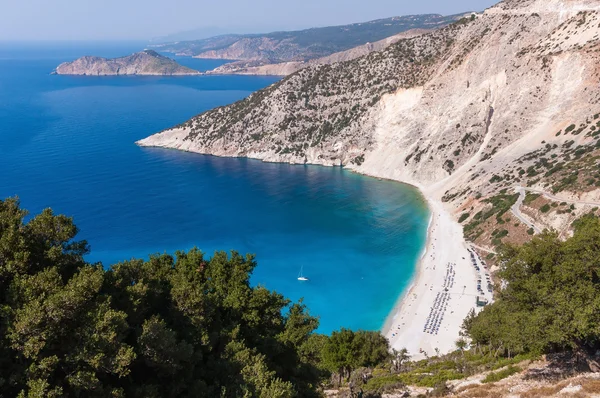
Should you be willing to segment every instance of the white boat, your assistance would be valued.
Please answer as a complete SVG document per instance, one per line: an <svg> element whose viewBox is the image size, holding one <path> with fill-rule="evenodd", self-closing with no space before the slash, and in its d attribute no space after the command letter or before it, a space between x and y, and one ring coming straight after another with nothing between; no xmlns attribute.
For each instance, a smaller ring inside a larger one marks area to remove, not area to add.
<svg viewBox="0 0 600 398"><path fill-rule="evenodd" d="M302 265L298 278L296 278L300 281L306 281L310 280L308 278L303 276L303 267Z"/></svg>

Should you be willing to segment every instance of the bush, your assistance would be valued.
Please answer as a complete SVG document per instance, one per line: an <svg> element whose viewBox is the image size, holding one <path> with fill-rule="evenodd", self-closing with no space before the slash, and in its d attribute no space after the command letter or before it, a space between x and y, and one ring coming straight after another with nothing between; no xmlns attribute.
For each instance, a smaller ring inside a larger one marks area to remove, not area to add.
<svg viewBox="0 0 600 398"><path fill-rule="evenodd" d="M511 365L504 369L496 372L489 373L482 381L482 383L487 383L496 382L508 377L521 371L522 369L516 366Z"/></svg>
<svg viewBox="0 0 600 398"><path fill-rule="evenodd" d="M538 194L530 193L528 192L525 197L523 201L524 204L527 205L534 201L542 195Z"/></svg>
<svg viewBox="0 0 600 398"><path fill-rule="evenodd" d="M459 223L463 223L464 221L470 217L470 214L468 213L463 213L460 217L458 221Z"/></svg>
<svg viewBox="0 0 600 398"><path fill-rule="evenodd" d="M378 377L370 378L364 387L364 390L369 391L378 391L378 392L402 389L405 385L397 375L388 375L390 376Z"/></svg>
<svg viewBox="0 0 600 398"><path fill-rule="evenodd" d="M509 232L509 231L504 229L504 230L499 231L496 235L496 238L500 239L504 237L508 236Z"/></svg>
<svg viewBox="0 0 600 398"><path fill-rule="evenodd" d="M551 208L552 207L548 204L546 204L544 205L540 208L540 211L543 213L547 213Z"/></svg>
<svg viewBox="0 0 600 398"><path fill-rule="evenodd" d="M448 395L452 392L451 388L448 386L446 382L441 382L437 384L436 384L433 389L430 393L429 396L434 397L442 397Z"/></svg>

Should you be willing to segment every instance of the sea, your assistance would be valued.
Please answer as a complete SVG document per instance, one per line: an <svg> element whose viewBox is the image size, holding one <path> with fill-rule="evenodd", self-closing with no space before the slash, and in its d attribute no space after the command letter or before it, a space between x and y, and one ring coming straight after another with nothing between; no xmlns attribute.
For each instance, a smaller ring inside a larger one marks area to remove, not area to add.
<svg viewBox="0 0 600 398"><path fill-rule="evenodd" d="M125 260L198 247L210 257L217 250L255 254L258 264L250 282L279 292L295 301L302 299L311 314L320 317L319 333L328 333L341 328L379 330L401 294L409 286L426 239L428 209L418 190L406 185L359 175L337 167L265 163L244 158L222 158L164 149L137 147L135 141L184 121L211 108L232 103L277 81L280 77L230 76L159 77L137 76L103 77L50 75L59 63L87 55L114 57L126 55L145 48L145 43L125 42L68 42L14 43L0 42L0 198L17 197L32 216L48 206L58 213L73 217L80 231L78 238L88 240L92 250L87 259L107 267ZM173 57L180 63L199 70L213 69L226 61ZM301 268L308 282L297 281Z"/></svg>

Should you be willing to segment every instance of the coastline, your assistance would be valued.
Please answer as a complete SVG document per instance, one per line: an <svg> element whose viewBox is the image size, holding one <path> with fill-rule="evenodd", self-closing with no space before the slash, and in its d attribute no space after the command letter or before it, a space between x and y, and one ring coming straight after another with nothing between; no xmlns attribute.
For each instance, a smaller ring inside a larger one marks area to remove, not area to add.
<svg viewBox="0 0 600 398"><path fill-rule="evenodd" d="M392 328L393 322L397 315L402 309L402 304L419 283L421 276L421 269L422 263L427 253L429 246L430 248L431 227L434 216L429 205L429 201L425 198L430 213L428 223L425 243L418 259L415 265L415 269L407 289L401 293L387 317L381 329L381 333L386 336ZM419 193L423 194L421 190L419 188Z"/></svg>
<svg viewBox="0 0 600 398"><path fill-rule="evenodd" d="M357 173L381 179L386 179L411 186L418 190L423 197L430 212L425 245L415 266L415 270L407 289L400 293L398 299L389 313L380 331L390 341L390 348L397 350L407 349L411 359L418 360L456 350L455 343L460 337L461 328L464 320L471 310L478 312L483 308L477 307L476 301L478 296L493 302L493 294L484 289L483 294L477 290L477 279L486 282L485 275L487 271L476 255L479 271L472 264L470 251L471 247L464 239L462 227L440 199L446 185L452 180L445 180L426 187L411 179L407 181L401 178L380 177L381 169L346 167ZM426 322L428 318L436 319L437 333L431 329L431 324ZM446 281L449 269L448 264L452 264L451 273L452 281ZM436 305L436 297L441 298Z"/></svg>
<svg viewBox="0 0 600 398"><path fill-rule="evenodd" d="M409 185L419 190L425 201L430 213L425 246L417 262L409 287L402 292L386 318L381 332L390 342L390 347L397 350L406 348L412 359L417 360L436 355L436 349L442 354L453 351L464 319L472 309L477 310L476 298L482 294L477 292L477 281L478 277L485 281L485 270L481 265L478 273L472 264L468 247L463 237L462 227L452 216L437 197L435 190L426 188L417 183L377 175L374 171L344 167L348 170L363 175ZM238 156L230 154L211 154L190 146L184 146L176 134L157 140L155 135L136 142L141 147L158 147L215 156L252 158L266 162L276 162L276 159L262 159L257 156ZM429 316L433 319L440 320L436 325L438 330L423 331ZM450 269L453 283L451 287L446 279ZM491 302L493 296L486 291L484 296ZM334 166L326 164L316 164L323 166ZM440 299L436 306L436 296ZM447 265L452 263L452 269Z"/></svg>
<svg viewBox="0 0 600 398"><path fill-rule="evenodd" d="M473 308L477 311L476 298L482 294L477 292L477 278L485 279L485 269L481 266L478 272L472 264L468 247L463 238L461 226L452 217L441 202L434 199L426 191L419 187L426 200L431 213L426 244L422 255L416 265L415 274L408 290L401 295L398 302L391 311L382 329L382 333L390 342L390 347L397 350L406 348L413 360L418 360L426 357L453 351L464 319ZM484 297L491 301L492 295L486 291Z"/></svg>

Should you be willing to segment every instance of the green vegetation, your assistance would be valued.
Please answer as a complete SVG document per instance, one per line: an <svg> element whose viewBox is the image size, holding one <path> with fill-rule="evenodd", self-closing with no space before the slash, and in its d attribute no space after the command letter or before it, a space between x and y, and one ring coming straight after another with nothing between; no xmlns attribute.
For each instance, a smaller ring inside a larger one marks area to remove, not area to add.
<svg viewBox="0 0 600 398"><path fill-rule="evenodd" d="M600 254L600 248L597 244L600 239L600 220L592 215L588 215L574 223L574 237L562 242L556 233L547 231L520 247L506 247L503 251L499 262L501 268L497 276L506 282L506 287L499 292L497 300L486 308L476 317L465 319L465 329L477 347L485 346L507 356L522 353L545 353L572 349L593 352L600 347L600 266L597 259Z"/></svg>
<svg viewBox="0 0 600 398"><path fill-rule="evenodd" d="M538 194L527 192L525 197L523 201L523 204L528 205L537 199L542 195Z"/></svg>
<svg viewBox="0 0 600 398"><path fill-rule="evenodd" d="M492 234L492 243L494 246L498 246L502 244L502 238L508 236L509 232L508 230L504 229L502 230L495 230Z"/></svg>
<svg viewBox="0 0 600 398"><path fill-rule="evenodd" d="M381 393L393 388L397 388L406 385L434 388L444 385L449 381L462 379L479 373L501 369L487 377L496 377L500 380L521 370L513 365L528 360L535 359L538 355L519 355L509 358L496 355L495 351L482 347L463 351L457 346L457 350L447 355L430 357L420 361L409 361L404 364L403 369L399 371L391 367L382 365L373 371L372 375L363 387L364 391Z"/></svg>
<svg viewBox="0 0 600 398"><path fill-rule="evenodd" d="M359 166L363 164L365 159L364 154L357 157L353 160L353 164L354 163Z"/></svg>
<svg viewBox="0 0 600 398"><path fill-rule="evenodd" d="M558 183L552 186L552 191L553 193L557 193L563 191L577 183L578 179L579 171L576 170L572 172L573 173L567 175L558 181Z"/></svg>
<svg viewBox="0 0 600 398"><path fill-rule="evenodd" d="M511 365L506 368L496 372L489 373L482 381L482 383L489 383L496 382L508 377L521 371L522 369L516 366Z"/></svg>
<svg viewBox="0 0 600 398"><path fill-rule="evenodd" d="M504 193L483 200L483 202L489 204L485 209L473 215L471 222L465 225L463 229L466 237L471 241L475 241L484 231L481 225L483 223L491 217L495 215L496 219L499 224L504 224L505 222L502 217L516 202L518 200L519 194L513 194L511 195ZM507 233L499 237L496 243L500 245L502 237L505 237Z"/></svg>
<svg viewBox="0 0 600 398"><path fill-rule="evenodd" d="M340 380L340 385L344 376L350 377L352 371L360 367L374 367L386 360L389 356L389 347L387 339L378 333L371 333L362 331L356 333L347 329L343 329L338 332L333 332L331 336L323 347L322 354L323 365L333 372L337 372Z"/></svg>
<svg viewBox="0 0 600 398"><path fill-rule="evenodd" d="M470 213L463 213L459 218L458 222L462 224L462 223L470 217Z"/></svg>
<svg viewBox="0 0 600 398"><path fill-rule="evenodd" d="M167 255L151 256L149 260L129 260L105 269L99 264L89 264L82 257L90 251L87 242L74 240L78 230L70 218L55 214L49 209L25 222L27 214L13 198L0 202L0 370L1 396L39 397L43 396L130 397L188 396L193 397L309 397L318 395L317 389L330 368L348 371L361 366L374 366L388 357L388 343L379 333L342 331L329 337L313 333L319 321L310 316L302 303L293 303L279 294L260 287L250 287L250 276L256 264L252 256L219 252L209 259L198 249Z"/></svg>
<svg viewBox="0 0 600 398"><path fill-rule="evenodd" d="M541 212L543 213L547 213L551 208L552 207L548 204L544 204L540 209Z"/></svg>
<svg viewBox="0 0 600 398"><path fill-rule="evenodd" d="M590 191L600 186L600 175L597 164L600 159L600 141L598 137L600 133L600 123L593 124L594 116L590 116L578 124L573 123L567 129L567 134L577 135L583 133L590 138L596 138L596 142L589 142L576 146L574 140L568 140L561 145L548 143L542 148L527 154L519 159L519 163L534 161L534 163L527 166L520 167L517 171L520 178L527 178L526 185L532 186L542 181L546 186L550 186L553 193L564 191Z"/></svg>
<svg viewBox="0 0 600 398"><path fill-rule="evenodd" d="M409 88L425 84L435 71L437 63L451 52L457 32L467 27L460 25L450 25L425 35L401 40L383 49L347 62L302 69L238 102L202 113L184 124L189 133L185 139L208 148L216 148L223 138L249 151L258 150L267 150L298 162L306 161L310 148L316 148L322 158L334 160L345 159L346 146L339 148L336 143L340 141L357 143L352 137L361 129L360 124L363 117L385 94L392 93L401 88ZM435 149L428 145L415 150L404 159L406 163L417 163L433 155ZM477 139L473 138L460 148L461 152L470 151L477 143ZM452 173L458 165L455 159L445 164L446 171ZM277 104L285 104L285 115L275 111ZM366 136L358 139L369 147L372 143L371 139ZM361 165L362 159L356 157L347 161ZM357 24L356 29L368 28L367 24ZM415 17L410 17L411 27L415 27ZM313 46L310 50L319 51L320 46ZM346 39L350 33L340 31ZM295 58L299 54L292 50Z"/></svg>

